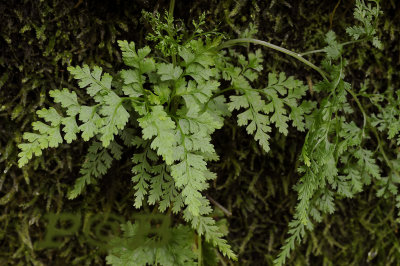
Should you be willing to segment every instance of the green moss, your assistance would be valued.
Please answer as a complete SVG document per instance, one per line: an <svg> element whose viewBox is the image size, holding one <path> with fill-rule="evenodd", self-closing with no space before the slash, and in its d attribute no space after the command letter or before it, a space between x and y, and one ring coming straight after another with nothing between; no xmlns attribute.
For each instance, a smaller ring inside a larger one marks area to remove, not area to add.
<svg viewBox="0 0 400 266"><path fill-rule="evenodd" d="M42 158L37 158L21 171L17 167L17 146L21 141L21 132L28 131L36 110L48 105L48 90L68 87L66 68L70 65L100 65L108 71L121 64L121 58L116 49L116 39L125 39L144 44L143 34L149 29L139 21L141 9L151 11L167 8L168 2L146 1L107 1L101 4L96 1L24 1L0 3L2 22L0 33L0 65L3 70L0 74L0 209L0 265L103 265L105 255L86 245L82 233L68 238L60 249L36 250L34 244L45 236L44 214L50 211L115 212L127 217L132 213L133 200L129 169L124 168L124 161L110 169L112 176L105 176L97 186L89 189L88 193L74 200L68 200L66 194L78 175L86 145L65 145L60 149L47 151ZM213 166L220 177L207 193L233 213L227 218L230 228L228 237L239 257L239 265L271 265L285 237L288 222L292 216L297 198L292 188L298 179L294 166L303 135L276 136L270 154L264 154L243 130L228 122L223 132L217 132L215 143L222 160ZM204 11L210 28L218 24L220 29L233 35L242 31L252 22L259 26L259 38L299 52L321 48L322 35L331 28L344 37L344 25L352 19L353 1L341 1L332 17L337 1L298 0L293 1L208 1L198 0L177 4L175 14L187 23ZM364 265L368 263L376 265L396 265L400 261L398 219L390 200L378 199L371 189L352 200L341 201L335 214L324 219L296 252L289 265ZM389 87L399 88L398 66L400 61L398 36L400 29L400 5L394 1L383 1L383 31L379 33L385 49L371 54L365 49L350 55L355 64L348 67L351 74L347 79L356 81L366 74L377 93ZM314 74L292 60L270 51L265 51L267 60L266 70L273 70L279 67L303 80L309 76L313 80ZM205 247L208 253L213 252Z"/></svg>

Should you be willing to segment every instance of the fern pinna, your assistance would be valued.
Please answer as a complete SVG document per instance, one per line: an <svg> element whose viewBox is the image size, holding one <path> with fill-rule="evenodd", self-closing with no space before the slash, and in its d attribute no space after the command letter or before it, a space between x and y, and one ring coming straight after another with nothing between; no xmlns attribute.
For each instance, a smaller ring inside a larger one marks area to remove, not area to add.
<svg viewBox="0 0 400 266"><path fill-rule="evenodd" d="M132 160L132 177L135 193L134 206L139 209L144 201L157 207L159 212L182 213L184 218L199 235L197 262L201 262L201 235L229 259L237 259L215 221L209 216L212 211L209 201L202 192L206 190L210 181L216 179L216 174L209 170L208 163L219 159L212 143L212 133L224 126L224 118L235 115L239 126L243 126L267 153L270 149L270 135L273 128L286 136L292 128L306 133L303 149L299 156L301 177L295 188L298 194L298 202L293 220L289 223L289 235L274 263L282 266L297 243L303 239L307 230L313 230L313 221L319 222L325 213L333 213L335 209L334 199L338 197L352 197L363 190L364 185L376 184L380 196L397 195L397 185L400 179L398 158L392 159L387 150L388 143L382 141L382 133L388 131L388 141L399 137L400 128L397 117L400 112L399 95L393 95L389 89L384 98L369 93L365 84L358 90L345 80L346 60L344 56L345 48L355 43L370 41L377 49L382 46L376 35L377 19L380 13L378 0L374 5L357 0L354 16L362 25L346 28L353 41L340 43L334 32L328 32L325 39L327 46L322 49L299 54L269 43L251 38L255 28L248 30L238 39L223 41L224 36L216 31L203 32L204 14L198 22L193 22L193 34L185 39L182 28L174 25L171 12L165 14L165 21L159 16L144 12L144 17L153 27L154 32L147 36L148 41L157 41L154 51L148 46L138 49L133 42L118 41L125 67L112 77L98 66L68 67L71 74L95 103L85 105L75 92L67 89L50 91L50 95L61 108L44 108L36 114L45 121L31 124L35 133L25 133L23 137L28 142L20 144L19 167L24 166L34 155L40 156L45 148L59 146L62 142L70 143L80 137L91 144L81 169L81 175L69 193L69 199L76 198L90 184L106 173L114 160L120 160L125 148L133 148ZM190 249L190 230L179 227L175 228L177 240L172 239L164 249L144 247L129 251L117 247L110 251L107 262L117 265L143 265L156 262L165 265L183 265L195 263L194 253L183 253L183 249ZM244 55L231 48L236 45L250 43L260 45L282 52L302 62L319 73L322 78L312 89L320 95L318 102L307 97L309 89L304 82L284 73L268 73L266 85L258 81L264 67L261 49ZM315 53L326 53L320 68L305 58ZM380 113L371 115L364 107L361 97L368 98ZM137 230L136 225L128 223L121 226L125 237L133 236ZM383 169L378 161L385 161L387 168ZM370 149L373 142L378 145L378 150ZM357 116L361 113L363 118L361 124Z"/></svg>

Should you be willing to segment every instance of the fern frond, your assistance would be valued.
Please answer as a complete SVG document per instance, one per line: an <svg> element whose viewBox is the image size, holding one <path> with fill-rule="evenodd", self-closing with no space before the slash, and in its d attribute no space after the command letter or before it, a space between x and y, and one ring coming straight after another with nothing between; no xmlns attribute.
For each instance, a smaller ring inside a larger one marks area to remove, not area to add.
<svg viewBox="0 0 400 266"><path fill-rule="evenodd" d="M113 156L117 160L121 158L121 147L116 143L112 143L108 148L104 148L100 142L93 141L88 150L88 152L85 157L85 160L80 170L81 177L76 180L73 189L69 191L68 196L69 199L73 199L80 195L83 191L86 186L93 183L100 177L107 173L108 170L111 166L113 160ZM108 149L110 149L111 155L110 154Z"/></svg>

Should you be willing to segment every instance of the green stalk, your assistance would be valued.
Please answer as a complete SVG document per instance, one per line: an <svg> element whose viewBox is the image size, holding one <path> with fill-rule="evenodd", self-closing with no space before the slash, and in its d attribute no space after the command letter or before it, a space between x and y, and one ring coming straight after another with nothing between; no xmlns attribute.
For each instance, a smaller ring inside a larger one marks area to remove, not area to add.
<svg viewBox="0 0 400 266"><path fill-rule="evenodd" d="M323 70L307 60L302 57L302 55L289 50L284 48L270 43L265 41L257 40L259 39L247 38L238 38L240 39L235 39L227 41L221 44L218 48L218 49L222 49L226 48L242 43L251 43L261 45L278 51L286 54L293 57L298 60L315 70L327 81L329 81L325 74Z"/></svg>
<svg viewBox="0 0 400 266"><path fill-rule="evenodd" d="M350 93L362 113L363 117L363 122L362 137L364 137L364 129L365 129L367 125L367 121L368 117L363 107L356 94L350 89L346 89L347 92Z"/></svg>
<svg viewBox="0 0 400 266"><path fill-rule="evenodd" d="M169 11L169 16L172 17L173 15L175 3L175 0L171 0L170 2Z"/></svg>
<svg viewBox="0 0 400 266"><path fill-rule="evenodd" d="M198 239L197 237L198 241L198 266L202 266L202 239L201 235L198 235Z"/></svg>
<svg viewBox="0 0 400 266"><path fill-rule="evenodd" d="M316 49L318 50L313 50L305 52L300 54L302 56L312 54L324 52L326 51L323 49Z"/></svg>
<svg viewBox="0 0 400 266"><path fill-rule="evenodd" d="M168 21L170 21L170 20L173 16L174 8L175 4L175 0L171 0L170 2L169 11L168 13L169 19ZM176 58L175 54L172 54L172 60L174 67L176 64ZM169 33L170 37L173 37L169 30L168 31L168 35ZM170 24L169 26L171 26Z"/></svg>
<svg viewBox="0 0 400 266"><path fill-rule="evenodd" d="M383 157L386 163L391 170L399 177L400 177L400 175L396 169L394 167L390 161L384 150L380 136L375 127L371 126L369 126L369 127L374 134L378 142L378 146L379 150ZM366 124L370 125L369 118L366 114L366 113L362 105L357 96L352 90L348 89L345 90L350 93L357 104L364 117L364 124Z"/></svg>
<svg viewBox="0 0 400 266"><path fill-rule="evenodd" d="M300 54L302 56L312 54L323 52L325 52L325 49L316 49L318 50L313 50L305 52ZM346 46L347 45L361 42L366 41L365 37L364 39L354 40L355 41L350 41L343 43L339 44L342 46Z"/></svg>

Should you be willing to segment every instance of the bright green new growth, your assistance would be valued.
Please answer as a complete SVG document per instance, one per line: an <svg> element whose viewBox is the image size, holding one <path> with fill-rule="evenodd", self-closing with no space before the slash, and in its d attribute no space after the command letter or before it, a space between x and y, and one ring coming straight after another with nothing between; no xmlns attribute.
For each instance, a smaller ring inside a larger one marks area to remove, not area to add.
<svg viewBox="0 0 400 266"><path fill-rule="evenodd" d="M214 220L208 216L212 211L209 201L202 192L208 188L209 181L216 178L216 174L209 170L208 163L220 159L211 142L212 134L223 126L225 117L236 115L238 126L243 126L267 153L270 149L270 134L274 128L286 136L291 126L301 132L307 132L302 151L299 157L301 178L295 188L298 193L298 202L293 220L289 225L289 236L275 262L276 266L284 264L295 246L313 226L312 220L320 222L324 213L333 213L335 209L335 197L352 197L363 190L364 186L376 181L379 187L378 195L387 196L386 190L397 196L397 185L400 181L398 160L389 160L375 126L380 132L388 131L388 138L400 140L400 94L395 97L388 94L389 104L381 104L378 96L371 97L364 88L357 94L344 79L346 62L342 57L344 46L362 39L372 41L374 46L381 47L376 35L376 24L379 8L357 1L355 16L363 25L351 27L346 30L355 40L341 45L334 32L327 32L325 40L328 44L324 49L303 53L325 52L326 56L321 69L305 59L301 55L265 42L246 37L221 43L221 34L201 31L200 26L204 24L204 16L196 23L193 35L185 40L169 15L163 23L159 16L144 15L153 27L154 31L147 39L158 42L153 52L149 46L137 49L133 42L118 41L126 67L113 77L97 66L69 67L69 72L78 82L79 87L87 92L95 105L83 104L75 92L67 89L50 91L50 96L62 107L38 110L37 115L45 121L32 123L34 133L25 133L23 137L28 142L20 144L19 167L23 166L35 155L40 157L43 149L60 145L65 140L68 144L80 137L91 144L74 187L69 193L70 200L82 194L86 186L95 183L111 166L113 160L120 160L126 150L132 151L132 181L135 192L134 207L141 208L144 201L157 207L159 212L183 213L183 217L206 241L219 248L222 254L232 259L237 259ZM263 60L261 50L243 55L231 49L221 50L242 42L252 42L286 53L318 71L324 78L312 88L323 97L319 102L303 100L309 88L301 81L281 73L268 73L267 85L259 83ZM177 238L182 237L182 243L170 242L171 248L152 250L147 248L125 251L115 248L106 261L116 265L143 265L154 262L181 265L194 263L193 254L177 254L176 249L183 249L188 240L185 230L177 229ZM358 96L369 97L381 113L368 118ZM369 146L372 132L378 142L379 152L390 169L386 178L380 166L378 152ZM363 115L362 123L352 120L355 110L353 99ZM135 234L134 225L126 224L123 228L128 238ZM400 195L396 199L400 208Z"/></svg>

